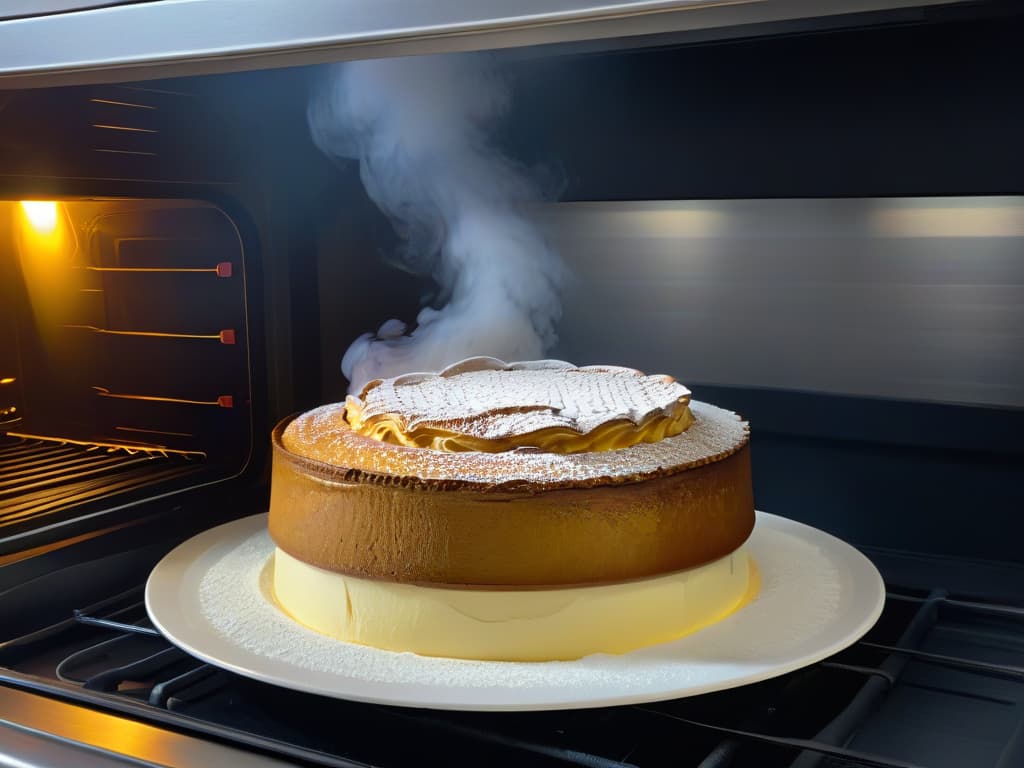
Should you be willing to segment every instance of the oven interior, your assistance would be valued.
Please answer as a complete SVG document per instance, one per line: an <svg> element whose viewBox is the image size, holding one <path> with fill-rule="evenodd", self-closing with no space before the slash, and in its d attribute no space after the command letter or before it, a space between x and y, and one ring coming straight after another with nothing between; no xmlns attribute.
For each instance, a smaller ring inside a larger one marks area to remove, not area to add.
<svg viewBox="0 0 1024 768"><path fill-rule="evenodd" d="M1024 15L998 3L991 12L773 33L689 43L624 41L614 46L560 46L504 52L515 101L493 140L537 176L550 200L535 215L571 270L554 356L582 363L610 362L674 374L702 398L750 419L756 506L818 526L861 547L881 569L889 592L883 617L865 641L811 668L744 689L647 706L550 713L458 714L336 702L274 688L200 663L152 633L140 597L147 572L164 554L196 530L266 509L269 429L280 417L344 396L340 359L350 340L393 316L408 321L438 297L430 276L396 268L392 255L402 238L365 194L355 165L329 163L311 143L304 109L323 70L310 67L137 83L0 92L0 691L19 691L308 765L480 764L766 766L1012 766L1024 761L1024 563L1022 557L1024 379L1024 104L1019 97Z"/></svg>
<svg viewBox="0 0 1024 768"><path fill-rule="evenodd" d="M236 229L223 213L205 202L188 200L81 199L56 201L29 200L0 202L0 215L5 221L3 379L5 490L1 514L6 535L22 534L83 513L115 495L119 503L157 495L169 488L198 484L239 474L248 462L252 447L243 249Z"/></svg>

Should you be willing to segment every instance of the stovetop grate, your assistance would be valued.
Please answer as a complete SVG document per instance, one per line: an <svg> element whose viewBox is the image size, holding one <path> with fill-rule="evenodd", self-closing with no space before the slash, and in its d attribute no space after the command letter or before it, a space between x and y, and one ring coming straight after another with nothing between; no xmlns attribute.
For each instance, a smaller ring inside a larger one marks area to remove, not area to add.
<svg viewBox="0 0 1024 768"><path fill-rule="evenodd" d="M882 618L867 638L832 658L784 677L731 691L655 704L557 712L471 713L419 710L346 702L286 690L238 676L200 662L167 642L149 623L137 588L79 612L60 624L0 646L0 664L95 698L102 705L115 700L133 704L134 712L161 711L177 717L180 724L321 766L400 765L431 755L431 760L448 764L623 766L693 765L702 768L793 766L797 768L989 766L1003 768L1024 763L1024 747L1019 738L1024 718L1024 608L951 599L940 589L926 595L890 592Z"/></svg>

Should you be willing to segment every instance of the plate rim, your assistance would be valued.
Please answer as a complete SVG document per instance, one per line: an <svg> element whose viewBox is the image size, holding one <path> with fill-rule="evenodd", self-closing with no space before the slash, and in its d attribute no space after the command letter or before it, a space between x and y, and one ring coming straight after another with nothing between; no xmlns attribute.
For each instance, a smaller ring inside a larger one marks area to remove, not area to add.
<svg viewBox="0 0 1024 768"><path fill-rule="evenodd" d="M873 581L876 594L869 609L840 639L772 667L684 688L670 687L657 691L635 691L612 695L603 692L595 697L582 696L573 688L553 686L520 689L430 685L397 681L371 681L339 673L317 672L241 647L202 617L197 592L183 598L184 573L217 548L224 548L226 555L246 539L266 528L267 512L242 517L205 530L177 545L159 561L150 573L145 586L145 607L153 624L168 642L202 661L246 677L293 690L360 703L459 711L544 711L622 706L683 698L744 686L780 676L817 663L855 643L875 625L884 608L885 586L879 571L867 556L847 542L820 529L792 519L757 510L754 534L760 524L822 546L833 561L842 560L853 570L860 570L855 579L861 588ZM227 645L235 660L196 645L190 621L198 617L217 641L210 646ZM499 693L518 694L521 700L501 700ZM322 681L319 686L302 679L313 674ZM295 670L292 677L267 667ZM246 657L256 665L240 662L236 656ZM377 690L376 695L351 688ZM349 689L328 682L349 683ZM177 600L162 597L173 592ZM191 614L183 607L191 603ZM461 698L452 692L468 694Z"/></svg>

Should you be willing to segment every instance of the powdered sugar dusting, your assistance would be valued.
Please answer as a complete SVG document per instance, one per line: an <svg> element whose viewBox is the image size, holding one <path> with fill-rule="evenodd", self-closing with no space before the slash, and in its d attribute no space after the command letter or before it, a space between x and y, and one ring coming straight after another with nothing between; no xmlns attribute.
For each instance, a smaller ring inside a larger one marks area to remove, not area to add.
<svg viewBox="0 0 1024 768"><path fill-rule="evenodd" d="M708 463L730 455L747 443L749 426L734 413L702 402L692 401L689 406L695 421L685 432L653 443L642 443L616 450L566 454L539 452L522 449L504 453L465 452L451 453L379 442L353 431L345 420L345 406L341 403L326 405L300 415L288 425L281 437L285 449L328 465L325 470L339 468L387 478L420 478L424 480L446 481L483 489L511 483L542 483L549 489L597 480L607 484L630 482Z"/></svg>
<svg viewBox="0 0 1024 768"><path fill-rule="evenodd" d="M611 422L629 420L636 426L657 415L669 417L684 409L691 393L670 376L647 376L635 369L606 366L577 367L565 362L549 360L507 364L494 358L470 358L435 374L416 373L368 383L359 402L362 419L368 421L382 417L394 418L409 432L424 429L440 429L485 440L500 440L555 428L585 435Z"/></svg>
<svg viewBox="0 0 1024 768"><path fill-rule="evenodd" d="M762 589L750 604L720 622L684 638L619 656L598 654L570 662L490 662L434 658L387 651L337 641L296 624L276 607L270 590L274 546L265 529L243 538L201 574L198 587L199 613L212 630L238 648L260 657L324 675L324 686L344 691L356 684L378 683L390 686L429 686L437 690L483 691L466 697L500 702L512 697L526 702L533 696L582 703L588 699L661 698L665 693L680 695L718 687L723 679L742 679L779 666L794 669L802 656L822 657L855 638L834 632L836 623L850 615L854 591L848 572L839 565L835 553L794 532L782 521L774 522L759 513L758 524L747 545L761 575ZM401 687L384 689L379 698L401 701ZM437 701L458 701L460 693L437 694Z"/></svg>

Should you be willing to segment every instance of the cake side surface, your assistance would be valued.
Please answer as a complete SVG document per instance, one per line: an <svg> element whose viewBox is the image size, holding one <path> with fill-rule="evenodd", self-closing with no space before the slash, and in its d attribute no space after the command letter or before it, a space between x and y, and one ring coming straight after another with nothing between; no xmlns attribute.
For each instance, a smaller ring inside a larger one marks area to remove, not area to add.
<svg viewBox="0 0 1024 768"><path fill-rule="evenodd" d="M601 483L594 477L576 487L559 486L543 491L534 482L519 489L446 487L413 482L407 485L345 480L343 473L311 471L309 465L275 440L269 530L277 545L292 556L324 569L397 582L475 586L541 586L603 583L645 577L692 567L723 556L740 546L750 534L754 520L749 454L745 444L727 455L687 469L636 482Z"/></svg>

